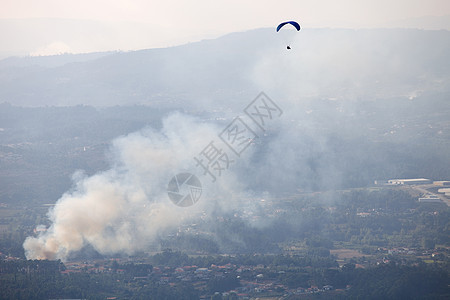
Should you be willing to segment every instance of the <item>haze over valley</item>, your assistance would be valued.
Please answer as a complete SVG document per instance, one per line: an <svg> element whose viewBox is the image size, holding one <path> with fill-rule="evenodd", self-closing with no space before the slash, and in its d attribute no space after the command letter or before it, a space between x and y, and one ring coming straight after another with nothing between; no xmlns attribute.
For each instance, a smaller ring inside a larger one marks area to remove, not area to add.
<svg viewBox="0 0 450 300"><path fill-rule="evenodd" d="M371 272L394 260L398 272L425 272L437 282L435 288L424 287L422 296L448 295L449 238L449 197L437 191L450 181L450 60L450 32L446 30L394 29L356 29L305 28L276 33L273 28L261 28L172 47L122 52L118 51L48 56L9 57L0 61L0 227L2 234L0 252L6 257L34 260L71 262L90 261L90 268L105 267L112 274L128 274L113 294L102 291L102 296L148 295L135 277L142 271L146 280L165 278L179 287L192 282L192 298L211 297L217 292L226 300L230 290L241 288L249 297L261 295L255 289L245 290L246 282L263 278L281 286L272 294L292 299L305 299L293 290L307 285L325 297L357 297L369 288L357 280L360 272ZM192 206L178 207L170 198L171 182L176 174L194 174L201 183L201 195ZM156 275L154 267L182 268L191 263L217 274L200 280L206 287L198 287L186 272L183 277ZM240 143L248 145L239 152L229 148L225 137L237 119L254 135ZM216 280L227 278L226 272L218 276L212 256L232 266L233 284L215 287ZM428 178L430 183L419 185L379 185L390 179L409 179ZM198 158L207 158L215 148L221 164L203 168ZM152 265L131 276L128 263ZM248 110L256 102L269 106L257 106L259 119L252 120ZM52 296L82 297L97 294L92 290L86 294L63 292ZM418 198L439 195L437 203L421 203ZM405 295L392 288L379 295ZM252 266L249 274L236 271L247 264ZM432 253L437 253L432 268L426 268ZM49 264L59 276L66 271ZM77 273L87 269L72 267ZM326 285L334 286L329 295ZM354 270L355 264L366 270ZM354 253L348 258L341 253Z"/></svg>

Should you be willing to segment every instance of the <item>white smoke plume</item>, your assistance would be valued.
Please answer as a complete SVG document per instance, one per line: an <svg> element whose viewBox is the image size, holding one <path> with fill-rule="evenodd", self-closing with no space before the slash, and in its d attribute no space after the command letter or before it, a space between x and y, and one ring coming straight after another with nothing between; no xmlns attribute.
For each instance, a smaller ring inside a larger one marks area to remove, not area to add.
<svg viewBox="0 0 450 300"><path fill-rule="evenodd" d="M89 245L102 254L126 253L130 254L138 250L145 250L154 243L156 238L165 231L175 228L193 216L217 204L212 202L210 195L216 193L230 183L229 179L221 178L208 192L205 185L209 183L206 177L199 177L205 187L201 200L193 206L186 208L177 207L167 197L167 184L173 176L182 171L195 171L195 163L193 159L211 140L217 137L218 129L210 124L201 123L185 115L176 113L164 119L162 131L158 132L150 128L116 139L111 147L112 165L110 169L95 175L88 177L79 172L74 175L74 188L62 196L48 214L51 224L47 230L39 233L38 237L28 237L24 243L25 254L28 259L58 259L65 260L73 253ZM215 201L220 197L214 197Z"/></svg>
<svg viewBox="0 0 450 300"><path fill-rule="evenodd" d="M397 41L397 36L409 36L412 32L401 32L381 38L378 31L359 31L337 30L329 34L327 30L304 30L292 37L287 35L287 41L276 41L280 35L269 40L263 39L260 48L251 40L247 45L258 61L244 72L243 77L251 79L252 87L225 102L227 107L239 112L261 90L268 94L284 111L280 124L273 124L262 138L261 146L255 148L250 159L240 158L233 170L203 190L201 201L188 208L179 208L169 201L166 189L171 178L179 172L189 172L196 169L193 158L224 128L199 122L185 115L175 114L166 118L161 131L147 129L116 139L112 147L112 165L110 170L88 177L78 173L74 176L74 188L60 198L49 214L51 225L45 232L41 231L37 237L28 237L24 243L25 253L28 259L67 259L71 254L89 245L102 254L129 253L145 249L154 244L157 238L201 212L213 212L217 207L225 209L252 207L254 202L239 203L240 184L247 184L246 189L258 192L262 189L282 193L303 190L333 189L341 185L341 179L350 177L360 185L360 179L369 170L367 166L382 167L378 174L396 174L395 168L386 163L378 148L373 148L366 134L374 128L384 128L385 123L396 119L390 111L404 111L404 102L389 99L420 98L426 88L436 83L438 91L448 86L448 77L441 77L439 72L423 78L429 69L429 62L441 62L441 54L428 51L438 47L424 44L420 35L409 38L406 46ZM205 101L191 101L186 104L204 110L217 108L217 101L212 101L208 94ZM179 81L192 89L196 86L185 79L184 73L171 72L168 77L172 81L179 76ZM380 164L368 164L368 158L373 161L378 155ZM207 177L200 177L203 186L211 181ZM202 82L201 89L215 82ZM425 60L421 53L432 53ZM239 42L240 58L244 46ZM292 51L285 50L286 44L292 46ZM418 91L417 96L410 94L411 90ZM259 48L266 49L257 53L252 52ZM422 51L408 51L419 47ZM367 114L375 110L378 115Z"/></svg>

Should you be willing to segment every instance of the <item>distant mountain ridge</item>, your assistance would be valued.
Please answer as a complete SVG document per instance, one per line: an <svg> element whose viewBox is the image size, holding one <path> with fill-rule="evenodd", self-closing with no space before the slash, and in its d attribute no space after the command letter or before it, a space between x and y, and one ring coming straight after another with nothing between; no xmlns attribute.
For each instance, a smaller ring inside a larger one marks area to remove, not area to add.
<svg viewBox="0 0 450 300"><path fill-rule="evenodd" d="M150 105L198 106L211 101L247 101L262 89L276 96L292 97L334 97L341 98L409 96L431 90L449 92L450 62L447 57L450 52L450 32L407 29L369 29L365 30L335 29L304 29L298 33L290 31L275 33L273 29L264 28L245 32L233 33L211 40L206 40L174 47L125 52L116 52L38 57L9 58L0 61L0 101L20 106L69 106L83 104L102 106L143 104ZM286 44L291 44L292 50L286 50Z"/></svg>

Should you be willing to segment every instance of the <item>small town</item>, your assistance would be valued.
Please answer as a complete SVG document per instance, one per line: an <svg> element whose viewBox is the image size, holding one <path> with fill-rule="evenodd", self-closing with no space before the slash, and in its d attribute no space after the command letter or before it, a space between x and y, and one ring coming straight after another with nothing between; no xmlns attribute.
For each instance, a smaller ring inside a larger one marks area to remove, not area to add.
<svg viewBox="0 0 450 300"><path fill-rule="evenodd" d="M380 0L268 1L169 1L3 0L0 15L0 105L0 300L404 300L450 299L450 0Z"/></svg>

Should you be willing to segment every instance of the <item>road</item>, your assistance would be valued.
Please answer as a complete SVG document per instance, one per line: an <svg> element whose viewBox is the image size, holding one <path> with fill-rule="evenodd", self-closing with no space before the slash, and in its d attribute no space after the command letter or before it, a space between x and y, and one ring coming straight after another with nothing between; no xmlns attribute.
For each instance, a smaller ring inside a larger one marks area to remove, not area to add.
<svg viewBox="0 0 450 300"><path fill-rule="evenodd" d="M413 185L409 186L409 187L418 192L422 194L429 195L433 195L439 197L441 200L442 201L448 205L446 206L450 206L450 199L443 194L439 193L432 192L428 191L433 188L436 188L437 186L432 184L428 184L426 185Z"/></svg>

